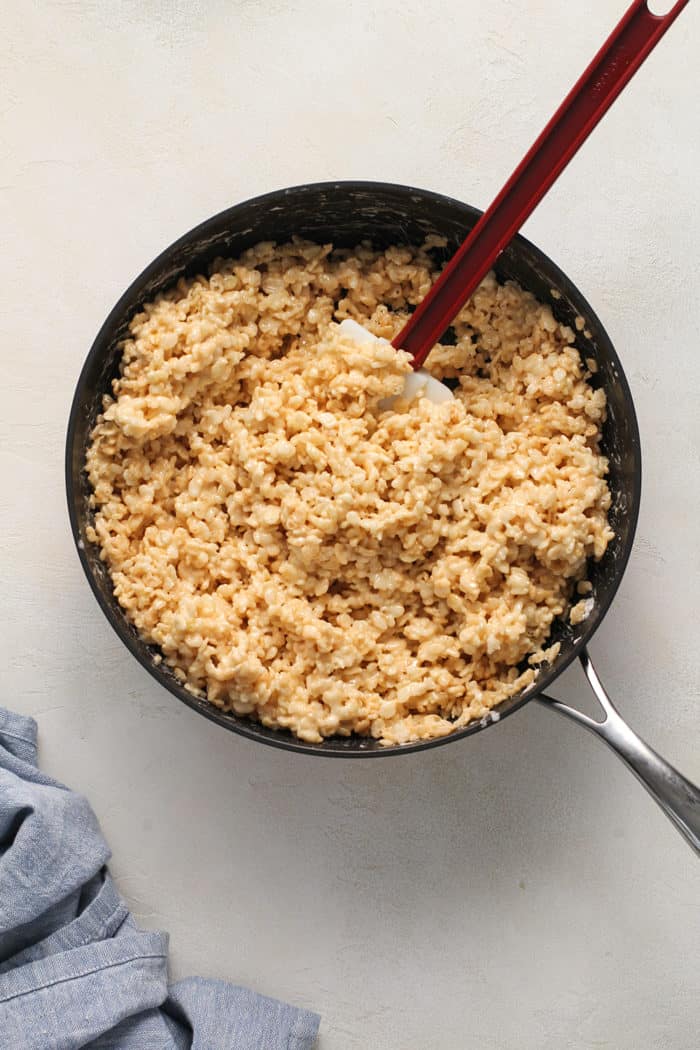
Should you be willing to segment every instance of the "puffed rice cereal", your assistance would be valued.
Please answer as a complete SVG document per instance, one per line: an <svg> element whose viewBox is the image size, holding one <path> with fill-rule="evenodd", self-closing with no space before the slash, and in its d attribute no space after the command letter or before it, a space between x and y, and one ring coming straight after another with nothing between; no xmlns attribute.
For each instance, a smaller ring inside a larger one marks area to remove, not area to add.
<svg viewBox="0 0 700 1050"><path fill-rule="evenodd" d="M133 317L119 372L94 428L87 457L94 521L87 538L99 545L124 613L188 689L217 706L291 731L307 742L357 732L391 744L447 735L533 682L538 662L556 657L556 645L544 650L554 619L566 614L576 583L585 579L587 558L600 559L611 539L606 461L598 449L606 396L592 386L569 329L519 286L488 276L454 322L449 341L434 347L427 366L437 378L459 380L453 402L437 405L423 398L381 405L400 391L411 360L379 340L358 346L342 335L338 322L351 316L380 337L392 339L437 275L430 247L341 250L299 241L279 247L264 242L234 261L216 260L209 275L181 282Z"/></svg>

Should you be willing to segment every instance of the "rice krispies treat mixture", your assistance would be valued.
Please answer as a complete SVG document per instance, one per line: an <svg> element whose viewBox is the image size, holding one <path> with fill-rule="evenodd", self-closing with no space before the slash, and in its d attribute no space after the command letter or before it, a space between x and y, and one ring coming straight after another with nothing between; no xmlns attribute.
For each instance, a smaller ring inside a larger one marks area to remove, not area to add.
<svg viewBox="0 0 700 1050"><path fill-rule="evenodd" d="M437 377L460 377L454 402L436 405L422 398L385 408L379 403L398 392L410 367L409 356L377 341L358 346L344 338L336 322L352 316L378 336L392 338L437 275L429 248L343 251L299 241L282 247L262 243L237 261L217 261L210 276L181 282L134 317L118 377L94 429L87 464L95 516L89 539L101 546L120 604L147 642L156 644L185 687L219 706L292 731L306 741L355 732L392 744L445 735L479 717L535 679L537 663L556 653L543 651L553 620L564 613L589 556L600 559L613 535L607 520L610 497L598 444L605 407L604 392L591 388L571 330L558 325L550 310L517 286L486 278L453 326L455 345L436 346L427 365Z"/></svg>

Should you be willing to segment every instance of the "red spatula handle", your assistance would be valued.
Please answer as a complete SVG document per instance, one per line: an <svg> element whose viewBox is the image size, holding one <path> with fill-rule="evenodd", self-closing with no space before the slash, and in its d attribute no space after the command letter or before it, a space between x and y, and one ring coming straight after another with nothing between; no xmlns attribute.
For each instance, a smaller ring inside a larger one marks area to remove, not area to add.
<svg viewBox="0 0 700 1050"><path fill-rule="evenodd" d="M413 355L415 369L420 367L434 344L444 332L499 256L688 2L679 0L666 15L651 14L646 0L635 1L492 204L478 222L393 343L396 348L403 348Z"/></svg>

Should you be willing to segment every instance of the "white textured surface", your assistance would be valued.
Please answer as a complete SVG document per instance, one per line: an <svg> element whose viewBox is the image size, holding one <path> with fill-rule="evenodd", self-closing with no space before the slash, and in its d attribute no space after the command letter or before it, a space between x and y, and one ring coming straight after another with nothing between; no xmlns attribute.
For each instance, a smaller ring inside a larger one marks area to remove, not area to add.
<svg viewBox="0 0 700 1050"><path fill-rule="evenodd" d="M174 237L221 208L262 191L307 180L366 176L433 188L484 206L625 7L625 2L419 0L235 0L231 2L9 2L2 14L2 381L0 522L3 542L1 698L39 719L44 767L89 794L112 846L117 883L143 922L171 930L174 972L223 976L322 1012L321 1050L355 1048L695 1050L698 1040L698 870L692 854L621 765L586 734L535 705L463 745L379 763L307 760L254 745L207 724L162 691L122 648L91 597L69 538L62 483L62 447L70 396L82 361L104 316L132 277ZM700 780L698 634L700 475L700 305L700 137L697 68L700 4L691 5L525 230L569 273L598 310L621 354L638 407L645 454L645 489L638 541L622 590L592 648L604 680L635 728L690 776ZM588 703L575 670L558 685L563 698Z"/></svg>

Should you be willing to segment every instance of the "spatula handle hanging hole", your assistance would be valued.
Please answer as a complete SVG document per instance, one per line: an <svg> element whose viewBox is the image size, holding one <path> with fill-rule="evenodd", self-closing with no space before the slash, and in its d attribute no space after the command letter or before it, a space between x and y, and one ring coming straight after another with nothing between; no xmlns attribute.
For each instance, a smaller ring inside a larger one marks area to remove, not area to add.
<svg viewBox="0 0 700 1050"><path fill-rule="evenodd" d="M647 0L647 7L650 13L656 17L664 17L672 13L676 7L682 6L677 3L669 3L668 0Z"/></svg>

